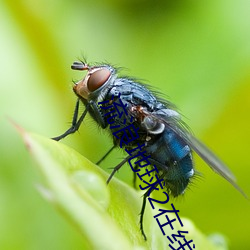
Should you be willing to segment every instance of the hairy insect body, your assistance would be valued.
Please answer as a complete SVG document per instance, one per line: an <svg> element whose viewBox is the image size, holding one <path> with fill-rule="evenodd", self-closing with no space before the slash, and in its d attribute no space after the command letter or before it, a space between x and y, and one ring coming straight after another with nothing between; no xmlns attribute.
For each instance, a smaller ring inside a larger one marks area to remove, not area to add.
<svg viewBox="0 0 250 250"><path fill-rule="evenodd" d="M138 129L138 138L122 145L124 150L128 151L141 145L144 144L145 155L150 156L154 164L159 171L159 175L163 177L165 187L173 196L177 196L183 193L190 181L190 179L194 174L192 157L190 147L175 133L166 127L161 121L157 121L156 117L163 119L166 124L174 117L179 117L178 113L172 109L171 105L165 104L160 101L144 86L132 80L125 78L117 78L113 77L106 82L102 87L89 95L91 102L89 112L93 119L104 129L108 127L117 126L117 128L109 129L109 133L113 136L114 145L119 146L121 140L113 135L116 132L125 128L129 125L133 124L134 128ZM116 103L120 100L124 107L117 106L117 109L123 114L119 117L118 115L114 116L115 108L107 108ZM85 106L90 103L83 99ZM98 105L98 102L102 104L101 109ZM126 114L123 109L128 112ZM126 119L126 123L122 122Z"/></svg>
<svg viewBox="0 0 250 250"><path fill-rule="evenodd" d="M184 193L191 180L194 175L194 163L192 157L192 151L196 152L213 170L219 174L229 182L240 192L247 197L237 184L234 175L220 159L201 142L193 136L182 121L179 114L175 109L174 105L167 101L160 98L145 85L140 83L133 79L126 77L118 77L115 68L106 64L102 65L90 66L83 62L74 62L71 69L87 71L86 76L74 85L73 89L78 98L75 109L71 127L63 134L53 139L58 141L70 134L76 132L79 128L87 113L89 113L98 125L103 129L107 129L113 138L114 145L98 163L99 163L116 147L120 147L126 151L128 155L121 163L116 166L107 181L108 184L118 169L119 169L128 161L135 175L141 178L140 171L143 166L147 167L143 176L148 175L150 179L147 187L139 187L143 190L148 190L144 193L140 219L140 228L145 239L146 237L143 228L143 219L146 203L146 198L150 195L152 190L156 190L159 186L175 197ZM84 112L78 117L80 101L86 106ZM155 171L154 175L157 180L148 189L153 178L150 174ZM129 161L134 159L134 165ZM143 182L148 183L144 179Z"/></svg>

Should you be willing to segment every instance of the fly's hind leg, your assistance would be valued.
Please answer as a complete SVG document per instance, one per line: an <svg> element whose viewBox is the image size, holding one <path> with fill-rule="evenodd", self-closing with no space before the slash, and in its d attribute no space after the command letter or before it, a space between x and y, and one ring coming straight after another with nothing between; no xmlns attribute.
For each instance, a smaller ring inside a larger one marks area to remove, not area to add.
<svg viewBox="0 0 250 250"><path fill-rule="evenodd" d="M110 149L109 150L97 163L95 164L98 165L111 153L116 146L115 145Z"/></svg>
<svg viewBox="0 0 250 250"><path fill-rule="evenodd" d="M107 181L107 184L109 184L109 183L116 172L127 162L130 157L131 156L127 156L125 159L114 168Z"/></svg>
<svg viewBox="0 0 250 250"><path fill-rule="evenodd" d="M143 226L143 219L145 211L146 205L146 199L148 196L148 192L150 191L148 191L144 193L143 197L143 201L141 210L140 215L140 229L145 241L147 240L146 234L145 234Z"/></svg>

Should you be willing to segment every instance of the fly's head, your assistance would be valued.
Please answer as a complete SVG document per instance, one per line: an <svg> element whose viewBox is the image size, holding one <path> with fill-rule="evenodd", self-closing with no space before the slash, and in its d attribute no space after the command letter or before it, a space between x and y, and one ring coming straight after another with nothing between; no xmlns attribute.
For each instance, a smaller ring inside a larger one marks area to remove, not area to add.
<svg viewBox="0 0 250 250"><path fill-rule="evenodd" d="M108 65L93 66L89 66L88 64L81 62L74 62L71 67L72 69L77 70L86 70L87 72L86 76L83 79L76 83L73 89L76 95L82 99L87 100L91 99L90 96L94 97L98 97L102 92L105 87L106 86L110 84L116 76L114 68Z"/></svg>

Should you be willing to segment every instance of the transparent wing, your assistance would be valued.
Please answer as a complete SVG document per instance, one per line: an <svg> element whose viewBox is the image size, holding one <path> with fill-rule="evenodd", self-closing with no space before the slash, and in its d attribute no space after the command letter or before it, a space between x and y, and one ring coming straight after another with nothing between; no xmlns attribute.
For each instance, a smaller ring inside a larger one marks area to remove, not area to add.
<svg viewBox="0 0 250 250"><path fill-rule="evenodd" d="M220 175L230 183L243 195L248 199L247 195L243 192L243 191L236 183L236 178L226 165L209 149L201 142L191 134L183 123L177 115L170 115L169 111L165 112L168 115L164 115L164 111L162 113L162 110L159 114L155 113L151 113L150 116L162 123L173 131L183 140L189 145L191 149L197 153L214 171Z"/></svg>

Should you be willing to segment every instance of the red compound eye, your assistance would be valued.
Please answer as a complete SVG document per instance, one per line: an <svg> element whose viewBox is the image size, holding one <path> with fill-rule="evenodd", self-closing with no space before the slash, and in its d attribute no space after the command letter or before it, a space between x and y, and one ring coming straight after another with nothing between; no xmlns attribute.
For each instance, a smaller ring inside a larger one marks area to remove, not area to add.
<svg viewBox="0 0 250 250"><path fill-rule="evenodd" d="M93 73L90 75L88 80L87 85L89 91L92 92L98 89L99 88L107 81L110 76L111 72L107 69L103 68L103 69L98 70Z"/></svg>

